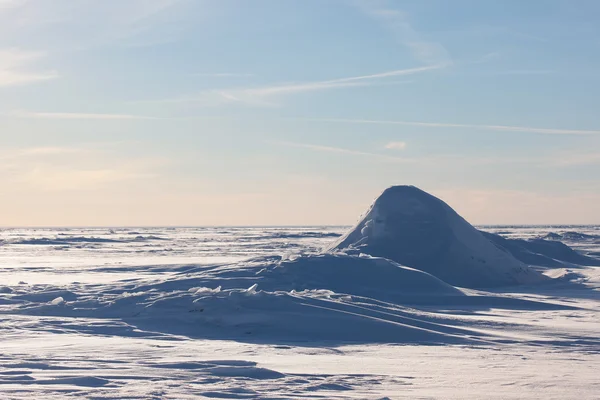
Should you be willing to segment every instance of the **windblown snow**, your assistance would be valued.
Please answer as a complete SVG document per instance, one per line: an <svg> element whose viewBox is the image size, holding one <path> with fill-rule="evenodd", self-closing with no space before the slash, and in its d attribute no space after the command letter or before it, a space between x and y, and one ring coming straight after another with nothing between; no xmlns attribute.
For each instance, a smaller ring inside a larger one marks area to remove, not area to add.
<svg viewBox="0 0 600 400"><path fill-rule="evenodd" d="M4 229L0 235L0 398L14 399L79 397L105 399L265 398L390 399L405 398L594 399L600 390L596 372L600 366L600 257L600 227L486 227L484 232L473 227L442 201L413 187L399 186L384 191L354 229L343 234L345 227L271 228Z"/></svg>

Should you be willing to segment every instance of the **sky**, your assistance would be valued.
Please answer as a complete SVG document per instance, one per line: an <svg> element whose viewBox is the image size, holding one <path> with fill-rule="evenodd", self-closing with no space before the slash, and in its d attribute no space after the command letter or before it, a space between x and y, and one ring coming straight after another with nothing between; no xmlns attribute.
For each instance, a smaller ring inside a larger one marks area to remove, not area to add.
<svg viewBox="0 0 600 400"><path fill-rule="evenodd" d="M600 224L600 27L600 2L593 0L450 0L0 0L0 226L290 225L352 225L384 188L398 184L413 184L441 198L474 224Z"/></svg>

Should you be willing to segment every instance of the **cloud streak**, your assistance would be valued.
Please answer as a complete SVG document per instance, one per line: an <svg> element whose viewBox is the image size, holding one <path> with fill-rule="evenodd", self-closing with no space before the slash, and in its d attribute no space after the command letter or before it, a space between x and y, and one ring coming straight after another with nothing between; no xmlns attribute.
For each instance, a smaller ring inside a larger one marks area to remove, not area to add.
<svg viewBox="0 0 600 400"><path fill-rule="evenodd" d="M50 156L55 155L76 154L86 152L88 151L86 149L71 147L67 147L50 146L46 147L38 147L28 148L21 150L18 154L25 156Z"/></svg>
<svg viewBox="0 0 600 400"><path fill-rule="evenodd" d="M44 112L24 111L19 110L3 114L4 116L27 119L48 119L71 120L151 120L164 119L157 117L145 116L130 114L117 114L95 113L84 113L62 112Z"/></svg>
<svg viewBox="0 0 600 400"><path fill-rule="evenodd" d="M31 67L37 61L47 55L43 52L26 51L16 48L10 49L0 49L0 87L5 86L11 86L28 84L55 79L59 75L54 71L33 71Z"/></svg>
<svg viewBox="0 0 600 400"><path fill-rule="evenodd" d="M193 76L200 77L210 77L223 78L227 78L232 77L230 78L245 77L252 77L256 76L254 74L246 73L195 73L191 75Z"/></svg>
<svg viewBox="0 0 600 400"><path fill-rule="evenodd" d="M320 122L359 124L388 125L395 125L419 127L442 128L460 128L478 130L483 130L505 132L516 132L533 133L549 135L600 135L600 130L563 129L515 126L501 125L490 125L470 124L448 123L426 122L421 122L397 120L382 120L358 119L323 118L304 119L304 120Z"/></svg>
<svg viewBox="0 0 600 400"><path fill-rule="evenodd" d="M556 70L542 69L521 69L519 70L511 70L491 72L488 74L495 75L551 75L556 73Z"/></svg>
<svg viewBox="0 0 600 400"><path fill-rule="evenodd" d="M62 36L60 42L49 43L54 44L53 51L75 50L110 44L122 46L141 46L172 41L176 37L187 27L190 19L185 13L185 7L179 7L183 0L126 0L86 1L57 0L49 1L9 0L5 7L6 0L0 0L0 33L8 37L35 36L51 33L50 37L57 31L70 33Z"/></svg>
<svg viewBox="0 0 600 400"><path fill-rule="evenodd" d="M330 146L317 145L283 141L269 141L268 143L282 146L298 148L302 148L318 152L334 153L368 157L390 162L407 163L412 163L418 161L415 159L396 157L383 154L362 151Z"/></svg>
<svg viewBox="0 0 600 400"><path fill-rule="evenodd" d="M530 163L532 160L514 160L503 158L473 158L473 157L466 159L462 156L458 155L436 155L416 157L402 157L394 156L378 153L368 152L338 147L310 144L282 141L269 141L266 143L289 147L306 149L317 152L329 153L333 153L370 158L374 160L390 163L432 165L442 162L451 162L455 164L459 162L471 165L496 164L520 162Z"/></svg>
<svg viewBox="0 0 600 400"><path fill-rule="evenodd" d="M406 148L407 144L405 142L401 142L395 141L397 142L390 142L385 145L386 150L387 149L394 150L403 150Z"/></svg>
<svg viewBox="0 0 600 400"><path fill-rule="evenodd" d="M582 153L560 154L552 159L551 163L557 166L569 167L572 166L595 165L600 164L600 151L595 153Z"/></svg>
<svg viewBox="0 0 600 400"><path fill-rule="evenodd" d="M295 94L345 88L385 85L392 85L408 83L407 81L390 81L389 78L412 75L442 69L448 66L446 63L426 66L386 71L377 73L318 81L295 83L286 83L247 88L215 89L205 91L196 96L169 99L141 101L143 103L195 103L208 106L236 103L258 106L278 106L274 98Z"/></svg>
<svg viewBox="0 0 600 400"><path fill-rule="evenodd" d="M521 164L541 168L564 168L600 164L600 153L565 153L547 154L542 156L524 157L489 156L482 155L481 157L466 156L459 154L442 154L414 157L401 157L384 154L331 146L283 141L266 141L270 144L295 148L299 148L322 153L333 153L370 158L380 161L395 163L430 165L449 162L455 165L459 164L470 165ZM403 150L407 147L405 142L390 142L384 148L394 150Z"/></svg>
<svg viewBox="0 0 600 400"><path fill-rule="evenodd" d="M445 63L436 65L387 71L379 73L320 81L294 84L268 86L259 88L249 89L245 89L241 92L251 95L260 96L266 96L286 94L291 94L301 92L358 86L365 86L373 84L373 81L392 77L405 76L436 70L446 67Z"/></svg>
<svg viewBox="0 0 600 400"><path fill-rule="evenodd" d="M20 182L45 191L76 191L98 189L104 185L118 182L154 178L156 174L133 171L115 168L91 169L61 168L45 165L44 166L36 167L25 173L20 177Z"/></svg>
<svg viewBox="0 0 600 400"><path fill-rule="evenodd" d="M427 64L452 64L451 58L445 47L440 43L424 39L422 35L412 26L406 13L401 10L393 8L393 3L383 0L360 0L355 3L361 11L378 22L395 37L397 41L407 48L417 60Z"/></svg>
<svg viewBox="0 0 600 400"><path fill-rule="evenodd" d="M158 168L170 161L163 158L152 158L120 157L110 150L102 147L112 146L118 143L104 142L106 143L88 143L80 147L56 146L50 146L4 149L0 153L0 178L12 184L11 188L18 190L38 190L58 192L63 191L76 191L101 189L120 182L145 180L159 176Z"/></svg>

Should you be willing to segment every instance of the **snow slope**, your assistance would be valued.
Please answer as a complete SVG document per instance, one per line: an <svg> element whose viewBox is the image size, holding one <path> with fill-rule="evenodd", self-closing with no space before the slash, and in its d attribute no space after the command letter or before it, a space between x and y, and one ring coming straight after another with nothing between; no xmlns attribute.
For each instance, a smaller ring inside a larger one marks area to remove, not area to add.
<svg viewBox="0 0 600 400"><path fill-rule="evenodd" d="M556 268L562 267L585 266L600 266L600 261L594 258L586 256L574 250L565 244L555 239L549 240L538 238L534 238L526 240L522 239L508 239L496 234L485 232L481 232L484 236L497 245L501 247L510 253L516 258L526 264L531 265Z"/></svg>
<svg viewBox="0 0 600 400"><path fill-rule="evenodd" d="M267 286L285 287L294 290L317 289L328 289L334 292L352 294L374 298L384 301L396 301L407 296L448 295L464 295L461 291L431 275L422 271L400 265L387 259L363 255L359 257L336 254L323 254L297 257L290 260L283 260L274 268L270 269L263 274L267 280Z"/></svg>
<svg viewBox="0 0 600 400"><path fill-rule="evenodd" d="M431 195L413 186L395 186L387 189L379 196L354 228L328 248L328 252L364 253L393 260L397 262L429 273L452 285L471 288L493 287L542 282L546 278L528 267L509 253L490 242L485 236L461 217L447 204Z"/></svg>

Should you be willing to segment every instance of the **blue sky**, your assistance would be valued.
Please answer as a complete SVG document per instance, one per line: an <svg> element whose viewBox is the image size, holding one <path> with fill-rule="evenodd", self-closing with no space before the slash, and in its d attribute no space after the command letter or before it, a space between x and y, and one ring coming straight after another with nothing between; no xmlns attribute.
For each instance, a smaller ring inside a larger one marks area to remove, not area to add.
<svg viewBox="0 0 600 400"><path fill-rule="evenodd" d="M600 223L600 117L598 113L600 85L600 3L593 0L542 0L492 2L471 0L373 0L79 0L0 0L0 225L199 225L352 224L383 188L395 184L412 184L438 195L473 223Z"/></svg>

